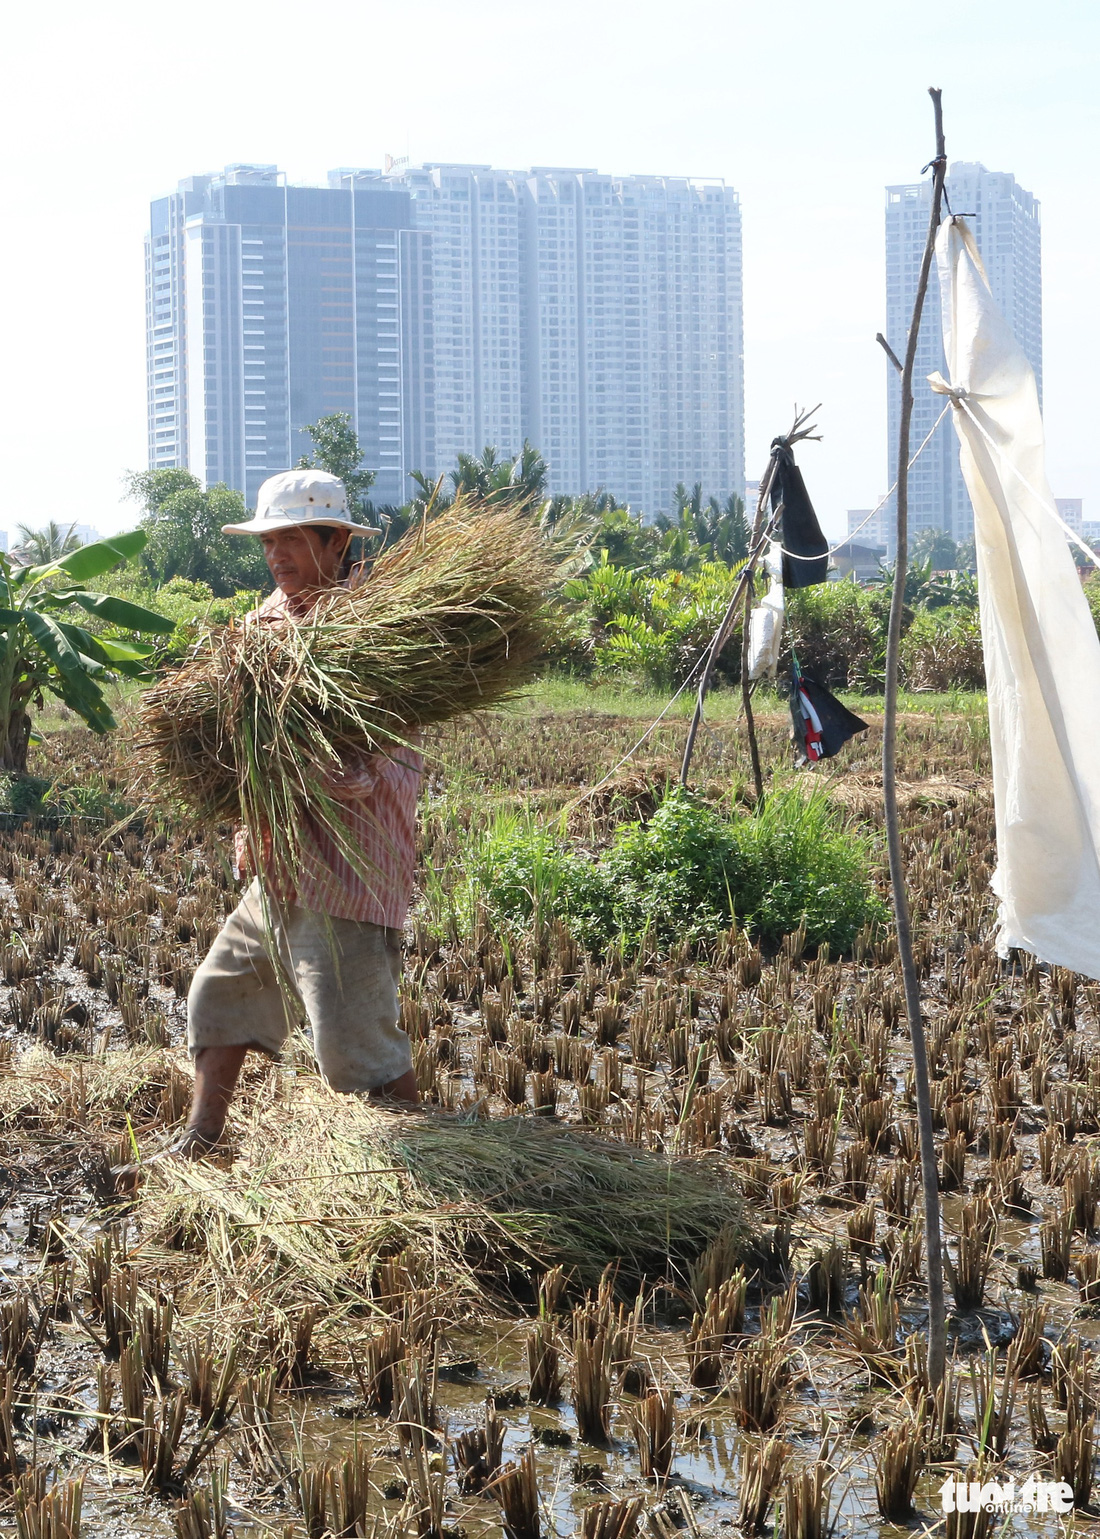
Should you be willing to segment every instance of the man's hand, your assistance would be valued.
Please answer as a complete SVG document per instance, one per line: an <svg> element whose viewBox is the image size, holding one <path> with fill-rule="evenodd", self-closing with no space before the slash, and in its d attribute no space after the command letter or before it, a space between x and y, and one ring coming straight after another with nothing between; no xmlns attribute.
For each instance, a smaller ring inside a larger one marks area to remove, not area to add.
<svg viewBox="0 0 1100 1539"><path fill-rule="evenodd" d="M239 879L248 880L258 875L270 866L272 851L272 841L270 831L264 830L257 849L255 840L243 829L238 829L235 834L234 847L234 866Z"/></svg>

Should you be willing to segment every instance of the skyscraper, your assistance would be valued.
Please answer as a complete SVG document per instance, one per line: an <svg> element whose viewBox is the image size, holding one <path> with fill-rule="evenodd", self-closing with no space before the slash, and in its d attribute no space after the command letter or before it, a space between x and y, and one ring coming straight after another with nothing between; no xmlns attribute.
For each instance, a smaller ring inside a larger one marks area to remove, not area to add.
<svg viewBox="0 0 1100 1539"><path fill-rule="evenodd" d="M329 188L288 187L275 166L229 166L222 175L187 178L176 192L153 203L146 251L150 466L185 465L208 483L221 481L243 492L250 506L264 478L291 465L311 446L303 427L325 413L347 411L377 477L376 494L385 502L404 499L406 458L432 455L416 348L402 348L405 335L422 335L423 236L411 228L408 193L375 180L365 191L354 173L335 173Z"/></svg>
<svg viewBox="0 0 1100 1539"><path fill-rule="evenodd" d="M303 452L303 426L325 412L349 411L377 480L374 496L381 502L405 500L412 469L436 476L489 445L511 456L528 440L545 455L554 493L604 489L650 513L669 508L679 480L723 497L744 484L741 229L738 196L721 182L655 177L614 178L574 167L503 171L486 166L430 164L416 168L334 170L326 188L289 187L273 166L231 166L222 175L192 178L152 205L147 264L150 465L185 464L209 481L224 480L253 500L259 481Z"/></svg>
<svg viewBox="0 0 1100 1539"><path fill-rule="evenodd" d="M1042 399L1042 340L1039 202L1007 173L991 172L978 163L958 162L951 165L945 186L951 210L968 217L982 256L994 299L1007 318L1034 371ZM887 339L899 359L903 356L929 220L931 182L887 187L886 192ZM923 529L943 529L959 541L973 534L973 515L959 465L958 443L949 421L945 420L909 474L909 524L911 535ZM942 343L938 282L934 263L917 345L910 452L916 452L943 409L944 398L931 392L926 376L946 369ZM895 477L900 403L899 376L888 363L888 470L890 483ZM886 525L892 536L893 498Z"/></svg>

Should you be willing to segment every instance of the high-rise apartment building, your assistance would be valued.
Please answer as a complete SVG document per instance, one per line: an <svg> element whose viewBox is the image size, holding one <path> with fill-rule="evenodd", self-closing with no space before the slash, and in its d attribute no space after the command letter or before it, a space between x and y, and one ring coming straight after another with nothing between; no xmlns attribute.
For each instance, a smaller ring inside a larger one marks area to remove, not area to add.
<svg viewBox="0 0 1100 1539"><path fill-rule="evenodd" d="M1042 343L1039 202L1007 173L991 172L978 163L952 163L945 185L951 210L966 216L977 240L994 299L1006 317L1031 364L1042 399ZM898 357L903 357L928 225L932 184L925 182L886 188L887 339ZM959 541L973 534L973 514L960 471L957 438L946 419L909 474L909 523L912 534L924 529L943 529ZM944 397L933 394L926 379L934 371L945 372L937 276L934 263L915 355L911 453L923 442L944 407ZM895 474L900 403L899 376L888 363L888 469L891 482ZM892 550L893 498L887 523Z"/></svg>
<svg viewBox="0 0 1100 1539"><path fill-rule="evenodd" d="M1083 524L1083 498L1055 498L1055 504L1059 515L1067 526L1078 535L1082 534Z"/></svg>
<svg viewBox="0 0 1100 1539"><path fill-rule="evenodd" d="M408 472L447 473L460 453L478 453L488 445L513 456L527 439L546 457L555 493L604 489L648 512L668 509L679 480L722 496L744 484L741 228L738 195L720 182L654 177L615 178L572 167L505 172L485 166L431 164L416 168L334 171L326 188L292 187L272 166L234 166L217 176L191 178L153 204L147 258L150 465L187 465L208 481L224 480L253 500L259 481L303 452L303 426L325 412L349 411L377 479L374 495L381 502L406 500Z"/></svg>
<svg viewBox="0 0 1100 1539"><path fill-rule="evenodd" d="M891 514L887 505L876 510L847 510L847 533L849 541L855 540L867 546L887 548L892 547L893 542L889 529Z"/></svg>
<svg viewBox="0 0 1100 1539"><path fill-rule="evenodd" d="M553 492L604 489L648 512L670 509L676 484L698 482L724 496L744 483L741 222L738 195L719 181L601 175L589 169L537 167L525 172L495 170L487 165L428 164L387 173L385 183L409 190L414 226L431 237L435 475L451 469L459 452L478 452L488 444L511 456L529 440L546 458Z"/></svg>
<svg viewBox="0 0 1100 1539"><path fill-rule="evenodd" d="M243 492L250 506L265 476L292 465L311 445L303 427L325 413L347 411L377 475L377 495L386 502L404 498L406 461L414 454L432 455L418 352L402 346L425 302L424 236L412 229L408 192L373 181L366 191L354 173L334 173L329 188L289 187L274 166L230 166L220 175L188 178L175 193L153 202L146 254L150 466L185 465L208 483L223 482Z"/></svg>

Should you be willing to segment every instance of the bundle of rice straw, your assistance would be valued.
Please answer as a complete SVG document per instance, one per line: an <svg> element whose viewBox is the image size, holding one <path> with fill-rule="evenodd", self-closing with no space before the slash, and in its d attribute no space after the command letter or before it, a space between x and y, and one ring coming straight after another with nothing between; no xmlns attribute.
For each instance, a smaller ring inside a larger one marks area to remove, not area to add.
<svg viewBox="0 0 1100 1539"><path fill-rule="evenodd" d="M196 1298L215 1302L226 1318L257 1300L288 1312L308 1304L363 1307L380 1261L398 1253L432 1293L441 1312L459 1314L482 1301L529 1295L531 1275L559 1263L583 1286L593 1286L609 1263L617 1267L620 1287L631 1295L643 1280L676 1279L721 1234L748 1260L754 1240L730 1158L713 1152L701 1158L662 1153L545 1118L516 1115L488 1121L452 1115L393 1114L355 1097L339 1096L310 1076L279 1071L259 1089L253 1106L235 1104L230 1126L242 1152L230 1168L172 1161L150 1164L136 1215L146 1248L164 1242L190 1260L175 1279Z"/></svg>
<svg viewBox="0 0 1100 1539"><path fill-rule="evenodd" d="M293 868L295 831L305 808L340 841L342 827L328 778L342 760L400 748L418 729L496 704L528 683L557 630L547 599L560 558L528 509L460 498L444 513L416 528L377 560L362 586L326 593L307 619L291 624L246 624L211 635L193 660L144 696L138 750L146 780L161 797L179 797L206 821L237 820L253 836L273 839L276 862ZM357 851L341 849L354 864Z"/></svg>

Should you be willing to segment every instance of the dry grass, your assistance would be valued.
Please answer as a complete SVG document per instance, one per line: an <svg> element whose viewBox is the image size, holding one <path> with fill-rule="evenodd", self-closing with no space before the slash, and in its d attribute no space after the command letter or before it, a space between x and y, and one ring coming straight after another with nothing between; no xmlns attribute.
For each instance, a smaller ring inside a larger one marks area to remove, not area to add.
<svg viewBox="0 0 1100 1539"><path fill-rule="evenodd" d="M728 1226L740 1207L731 1171L721 1156L704 1161L665 1156L537 1117L478 1118L381 1112L359 1099L337 1096L311 1077L274 1073L235 1130L243 1153L229 1169L161 1162L150 1166L139 1213L144 1233L171 1247L196 1251L192 1295L211 1308L274 1307L287 1311L311 1303L363 1307L381 1260L399 1254L405 1269L445 1307L448 1298L466 1306L489 1292L501 1298L512 1281L560 1263L582 1284L594 1282L609 1263L618 1266L620 1281L673 1275Z"/></svg>

